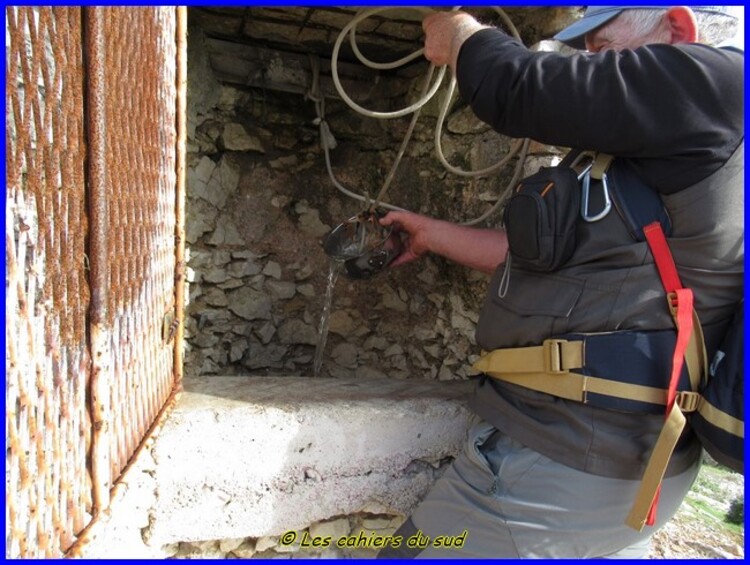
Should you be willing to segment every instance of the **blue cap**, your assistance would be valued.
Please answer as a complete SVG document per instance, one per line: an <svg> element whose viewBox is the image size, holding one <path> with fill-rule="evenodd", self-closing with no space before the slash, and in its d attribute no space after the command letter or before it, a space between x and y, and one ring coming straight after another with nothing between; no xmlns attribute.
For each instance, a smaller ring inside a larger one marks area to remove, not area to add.
<svg viewBox="0 0 750 565"><path fill-rule="evenodd" d="M577 49L585 49L585 35L610 21L627 9L666 9L670 6L588 6L582 18L564 29L555 35L553 38ZM725 6L689 6L693 11L708 12L712 12L730 17Z"/></svg>

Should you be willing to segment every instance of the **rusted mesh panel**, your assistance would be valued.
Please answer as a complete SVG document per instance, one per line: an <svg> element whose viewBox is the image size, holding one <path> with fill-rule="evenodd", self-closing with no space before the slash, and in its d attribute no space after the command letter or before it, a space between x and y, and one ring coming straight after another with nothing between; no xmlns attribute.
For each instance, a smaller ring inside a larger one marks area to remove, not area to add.
<svg viewBox="0 0 750 565"><path fill-rule="evenodd" d="M86 320L89 299L84 248L87 229L83 171L85 151L83 143L81 25L80 8L28 8L6 7L6 290L6 556L19 557L59 556L75 540L74 536L86 525L91 501L91 482L85 465L90 429L86 407L86 390L89 377Z"/></svg>
<svg viewBox="0 0 750 565"><path fill-rule="evenodd" d="M173 388L173 346L163 333L165 315L174 310L175 244L176 133L176 9L172 7L149 7L145 8L105 8L104 26L106 151L109 225L108 242L108 325L111 329L113 364L111 387L111 471L113 481L132 455Z"/></svg>

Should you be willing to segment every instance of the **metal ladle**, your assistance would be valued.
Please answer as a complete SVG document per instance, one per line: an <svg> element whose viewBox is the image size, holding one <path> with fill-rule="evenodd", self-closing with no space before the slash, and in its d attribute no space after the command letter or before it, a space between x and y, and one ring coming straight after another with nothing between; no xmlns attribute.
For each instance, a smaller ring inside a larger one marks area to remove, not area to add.
<svg viewBox="0 0 750 565"><path fill-rule="evenodd" d="M393 232L392 228L380 225L378 221L384 214L380 211L365 210L359 214L350 218L337 226L328 233L323 242L323 248L326 254L333 260L344 264L345 271L348 277L354 279L367 279L386 268L389 263L401 253L401 239Z"/></svg>

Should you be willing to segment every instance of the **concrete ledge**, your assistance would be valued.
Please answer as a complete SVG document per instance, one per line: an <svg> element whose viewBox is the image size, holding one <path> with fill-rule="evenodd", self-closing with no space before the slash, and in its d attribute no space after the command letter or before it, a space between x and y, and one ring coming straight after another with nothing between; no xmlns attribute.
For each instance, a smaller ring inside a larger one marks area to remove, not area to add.
<svg viewBox="0 0 750 565"><path fill-rule="evenodd" d="M185 380L183 394L162 427L151 451L155 461L156 500L147 537L149 545L188 541L267 536L307 527L314 522L359 512L408 514L442 471L446 459L457 454L473 417L465 405L473 385L467 382L437 382L366 379L357 380L292 377L203 377Z"/></svg>

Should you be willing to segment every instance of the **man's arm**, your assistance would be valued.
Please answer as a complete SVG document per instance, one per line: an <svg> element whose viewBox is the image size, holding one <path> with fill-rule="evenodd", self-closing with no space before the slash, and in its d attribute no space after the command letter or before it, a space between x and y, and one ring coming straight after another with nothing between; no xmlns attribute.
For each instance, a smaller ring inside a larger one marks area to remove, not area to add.
<svg viewBox="0 0 750 565"><path fill-rule="evenodd" d="M425 17L422 23L422 27L425 32L425 57L434 64L438 66L449 65L455 74L458 55L463 44L470 36L482 29L486 29L490 27L481 24L468 14L461 12L436 12Z"/></svg>
<svg viewBox="0 0 750 565"><path fill-rule="evenodd" d="M450 64L454 69L462 98L470 104L475 114L499 132L515 138L529 137L545 144L594 150L632 159L642 178L665 193L680 190L716 170L734 151L744 136L744 61L742 53L695 44L653 44L620 52L609 50L595 54L582 53L570 56L553 53L532 52L520 42L497 29L481 25L469 15L461 12L438 12L424 18L425 55L436 64ZM652 163L657 161L659 170L652 170Z"/></svg>
<svg viewBox="0 0 750 565"><path fill-rule="evenodd" d="M472 228L430 218L410 212L391 211L381 221L381 225L392 226L398 232L405 233L404 250L390 265L397 266L411 262L429 253L433 253L464 266L487 273L492 273L505 258L508 248L506 232L500 230Z"/></svg>

